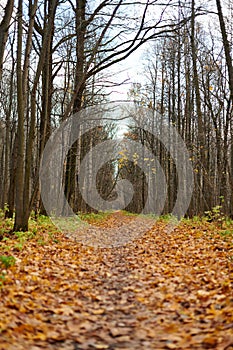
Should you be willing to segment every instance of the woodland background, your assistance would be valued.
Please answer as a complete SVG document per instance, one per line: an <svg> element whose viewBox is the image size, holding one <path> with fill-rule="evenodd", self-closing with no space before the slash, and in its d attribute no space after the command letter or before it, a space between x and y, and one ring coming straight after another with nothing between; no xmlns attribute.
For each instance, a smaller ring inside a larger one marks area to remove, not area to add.
<svg viewBox="0 0 233 350"><path fill-rule="evenodd" d="M108 102L116 99L115 89L129 92L126 99L155 112L147 124L158 131L167 123L172 123L186 143L194 171L195 182L192 200L186 216L202 215L215 208L228 216L233 217L233 89L232 44L233 11L231 1L172 1L161 2L156 0L134 1L37 0L8 0L0 5L0 174L0 208L4 209L6 217L11 218L15 212L14 231L28 230L28 220L32 210L36 213L45 213L40 197L39 176L39 166L46 142L51 134L66 118L86 107ZM82 199L77 182L80 160L97 144L114 137L120 125L112 123L103 128L94 128L73 145L66 158L63 177L65 194L75 212L88 212L92 210ZM125 178L131 181L136 191L133 199L126 209L136 213L141 212L148 194L145 176L135 162L128 161L126 154L120 154L118 159L107 163L98 173L98 190L104 199L109 200L114 197L116 178ZM131 124L123 136L146 145L160 162L167 179L167 199L162 214L171 213L177 194L177 176L175 164L169 153L153 135ZM144 49L140 68L141 76L130 81L126 78L119 81L120 68L138 48ZM148 172L153 171L153 162L148 163Z"/></svg>

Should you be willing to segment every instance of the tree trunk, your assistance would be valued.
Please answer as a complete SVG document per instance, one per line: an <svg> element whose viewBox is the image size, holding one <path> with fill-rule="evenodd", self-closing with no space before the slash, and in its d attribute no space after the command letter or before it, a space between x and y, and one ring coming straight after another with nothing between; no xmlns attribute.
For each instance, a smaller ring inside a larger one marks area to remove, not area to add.
<svg viewBox="0 0 233 350"><path fill-rule="evenodd" d="M199 213L202 214L209 209L206 204L205 199L206 177L207 177L206 164L205 147L206 147L204 126L202 113L201 106L201 97L200 92L198 72L197 65L197 50L195 36L196 31L195 26L195 0L192 0L192 5L191 28L191 48L192 54L193 76L193 83L195 94L195 99L197 118L198 140L199 144L198 147L200 158L198 161L198 165L196 169L197 171L197 182L199 190L198 202L199 204Z"/></svg>
<svg viewBox="0 0 233 350"><path fill-rule="evenodd" d="M223 41L223 45L225 54L227 67L228 71L229 79L229 85L231 98L232 104L233 102L233 67L231 54L231 50L227 35L226 28L222 11L221 0L216 0L216 2L218 13L219 20L222 37Z"/></svg>
<svg viewBox="0 0 233 350"><path fill-rule="evenodd" d="M25 220L23 200L24 176L24 104L23 88L22 69L21 63L22 59L22 50L23 22L22 18L23 12L22 0L18 0L18 23L17 46L17 109L18 115L17 138L17 159L16 184L16 202L15 200L16 212L14 226L13 230L16 231L21 231L19 230L28 231L28 224L27 220Z"/></svg>
<svg viewBox="0 0 233 350"><path fill-rule="evenodd" d="M2 21L0 25L0 80L1 82L2 74L2 69L3 65L4 53L8 35L8 33L10 22L12 15L14 3L14 0L8 0L6 5L5 8L5 13L3 17Z"/></svg>
<svg viewBox="0 0 233 350"><path fill-rule="evenodd" d="M77 113L80 111L82 104L82 100L85 87L84 81L85 81L84 73L85 55L84 47L85 41L86 23L85 19L86 11L86 0L76 0L76 32L77 36L76 49L76 60L77 58L76 66L74 87L74 91L76 91L76 95L73 106L73 114ZM70 205L77 211L82 205L82 199L78 189L76 190L76 178L79 176L76 173L76 165L77 161L80 162L80 159L77 160L77 155L82 153L78 151L78 147L80 142L76 141L69 151L67 157L67 163L65 179L65 194Z"/></svg>
<svg viewBox="0 0 233 350"><path fill-rule="evenodd" d="M216 0L216 3L218 14L220 26L222 36L222 40L225 54L226 62L228 73L229 78L230 100L231 105L230 105L229 109L232 115L233 103L233 67L231 53L231 49L229 41L227 36L226 27L223 15L221 3L221 0ZM233 215L233 199L233 195L230 196L229 209L230 215ZM230 165L230 175L232 178L233 170L233 163L231 160ZM231 137L231 158L233 158L233 145L232 134ZM224 149L226 155L227 154L226 143L225 141L225 145ZM226 184L225 187L225 193L226 191ZM225 139L226 141L226 136Z"/></svg>

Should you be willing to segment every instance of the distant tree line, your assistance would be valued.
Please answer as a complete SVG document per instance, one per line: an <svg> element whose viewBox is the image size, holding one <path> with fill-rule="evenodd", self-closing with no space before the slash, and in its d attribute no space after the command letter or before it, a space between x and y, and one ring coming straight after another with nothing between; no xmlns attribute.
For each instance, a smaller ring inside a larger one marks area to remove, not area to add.
<svg viewBox="0 0 233 350"><path fill-rule="evenodd" d="M226 215L233 216L233 75L231 49L232 45L231 37L232 25L231 17L224 16L221 1L208 2L208 8L196 1L170 1L167 6L157 0L136 1L116 0L93 1L81 0L7 0L0 8L0 151L0 207L5 210L6 217L14 217L14 231L27 230L29 217L32 211L46 213L40 196L39 170L44 148L51 134L67 118L89 106L97 105L110 100L106 87L112 79L109 68L123 61L141 46L149 42L151 49L145 53L145 80L133 85L129 92L130 100L153 111L154 117L147 122L154 128L159 128L168 122L174 125L186 143L195 174L194 191L188 215L202 214L220 203ZM75 142L67 154L63 172L64 193L75 212L93 210L82 198L78 183L80 161L95 145L113 137L115 125L102 128L95 128ZM140 212L147 197L148 186L145 175L133 162L125 162L119 170L115 160L106 164L98 173L97 185L101 196L107 200L113 199L116 176L129 178L137 190L127 210ZM125 137L137 140L148 147L160 161L167 179L168 190L164 213L171 212L177 193L177 178L175 164L161 143L144 130L132 126ZM212 8L216 11L210 15L219 23L213 30L205 27L199 19ZM88 176L85 185L88 192ZM153 18L159 10L160 16ZM229 0L229 12L232 6Z"/></svg>

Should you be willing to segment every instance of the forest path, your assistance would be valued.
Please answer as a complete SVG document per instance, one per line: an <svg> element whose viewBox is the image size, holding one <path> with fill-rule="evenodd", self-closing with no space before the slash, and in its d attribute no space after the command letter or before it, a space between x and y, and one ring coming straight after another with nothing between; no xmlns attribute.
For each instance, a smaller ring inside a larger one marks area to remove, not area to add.
<svg viewBox="0 0 233 350"><path fill-rule="evenodd" d="M17 350L64 349L68 350L103 349L115 350L122 349L142 350L161 349L207 349L228 350L233 349L233 260L232 238L220 235L217 228L213 224L201 223L192 224L183 222L171 233L166 233L164 221L158 221L153 228L126 245L112 248L100 248L88 247L58 233L44 244L38 245L38 240L32 239L27 242L22 250L11 249L17 260L15 265L8 270L5 282L0 292L0 349ZM122 225L130 222L135 219L118 211L96 225L103 228L117 227L120 235Z"/></svg>

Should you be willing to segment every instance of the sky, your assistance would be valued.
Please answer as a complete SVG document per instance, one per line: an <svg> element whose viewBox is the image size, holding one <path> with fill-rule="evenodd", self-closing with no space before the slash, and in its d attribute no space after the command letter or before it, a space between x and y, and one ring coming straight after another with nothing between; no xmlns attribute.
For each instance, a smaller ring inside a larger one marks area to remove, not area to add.
<svg viewBox="0 0 233 350"><path fill-rule="evenodd" d="M116 74L113 80L118 83L123 82L127 79L126 83L119 86L113 88L109 88L108 91L114 91L111 95L111 100L124 100L128 98L127 94L132 84L133 83L144 82L145 73L143 73L143 65L146 52L151 45L151 42L144 45L130 55L125 61L118 64L111 68L111 73L115 72ZM209 14L202 17L198 17L198 22L199 20L207 31L209 31L209 25L211 29L218 28L218 19L217 14ZM226 1L222 0L222 5L224 14L229 16L229 11L226 5ZM208 5L212 5L212 10L216 12L215 0L210 1L212 2L208 2Z"/></svg>
<svg viewBox="0 0 233 350"><path fill-rule="evenodd" d="M148 45L146 44L131 54L132 55L122 62L113 66L109 70L109 74L111 75L110 80L118 84L122 82L127 81L122 85L108 88L106 92L111 92L110 96L111 100L123 100L127 99L127 94L130 88L132 83L137 82L143 81L142 76L143 78L143 59ZM229 0L222 0L222 5L226 15L227 13L227 7L223 5ZM1 8L5 5L7 0L1 0L0 15L1 19ZM215 0L207 2L211 4L215 5ZM208 23L205 17L204 23ZM156 5L156 12L158 8Z"/></svg>

